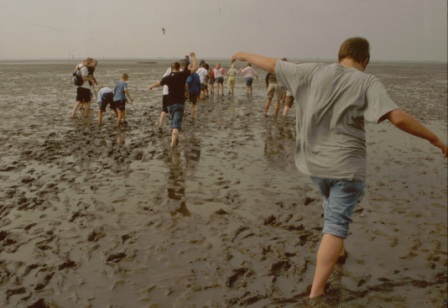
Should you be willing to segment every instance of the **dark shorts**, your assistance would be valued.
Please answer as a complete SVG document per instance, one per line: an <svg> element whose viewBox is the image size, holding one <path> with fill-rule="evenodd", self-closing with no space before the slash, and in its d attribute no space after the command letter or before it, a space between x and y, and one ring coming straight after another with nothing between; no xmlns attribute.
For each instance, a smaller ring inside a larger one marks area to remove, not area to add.
<svg viewBox="0 0 448 308"><path fill-rule="evenodd" d="M216 77L216 82L219 84L223 84L224 80L224 77L218 77L217 79Z"/></svg>
<svg viewBox="0 0 448 308"><path fill-rule="evenodd" d="M168 95L163 95L162 104L162 111L166 113L168 113L167 105Z"/></svg>
<svg viewBox="0 0 448 308"><path fill-rule="evenodd" d="M247 77L249 78L245 78L245 82L246 86L252 86L253 80L253 78L251 77Z"/></svg>
<svg viewBox="0 0 448 308"><path fill-rule="evenodd" d="M106 110L107 105L111 105L110 106L111 109L115 109L115 107L113 99L113 93L105 93L102 97L102 99L100 103L99 102L99 107L102 112L105 112Z"/></svg>
<svg viewBox="0 0 448 308"><path fill-rule="evenodd" d="M209 84L214 84L215 82L215 78L213 77L212 76L209 80Z"/></svg>
<svg viewBox="0 0 448 308"><path fill-rule="evenodd" d="M78 86L77 91L76 101L83 103L90 102L91 100L92 95L90 89L85 88L81 87L79 87Z"/></svg>
<svg viewBox="0 0 448 308"><path fill-rule="evenodd" d="M199 94L195 93L189 93L189 99L191 103L196 104L196 103L198 99Z"/></svg>
<svg viewBox="0 0 448 308"><path fill-rule="evenodd" d="M113 109L117 108L121 111L125 111L125 106L127 101L125 100L121 100L117 101L114 101L114 107Z"/></svg>
<svg viewBox="0 0 448 308"><path fill-rule="evenodd" d="M208 87L206 83L201 83L201 89L202 91L207 90Z"/></svg>

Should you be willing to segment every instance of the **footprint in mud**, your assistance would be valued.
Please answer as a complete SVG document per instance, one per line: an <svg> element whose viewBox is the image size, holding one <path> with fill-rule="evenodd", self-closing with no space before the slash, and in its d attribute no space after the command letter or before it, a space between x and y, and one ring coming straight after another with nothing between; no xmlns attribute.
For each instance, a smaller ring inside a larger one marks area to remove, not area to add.
<svg viewBox="0 0 448 308"><path fill-rule="evenodd" d="M304 205L306 206L310 204L316 200L316 199L308 197L306 197L304 201Z"/></svg>
<svg viewBox="0 0 448 308"><path fill-rule="evenodd" d="M239 269L234 269L231 276L226 280L226 286L233 289L238 289L242 287L246 287L247 283L247 278L254 276L254 271L250 269L246 268L237 268Z"/></svg>
<svg viewBox="0 0 448 308"><path fill-rule="evenodd" d="M96 242L100 239L105 236L105 235L104 231L102 227L98 227L100 228L96 228L91 232L89 233L88 237L88 241L92 242Z"/></svg>
<svg viewBox="0 0 448 308"><path fill-rule="evenodd" d="M26 292L26 288L22 287L15 289L8 289L6 292L6 298L8 301L10 297L14 295L25 294Z"/></svg>
<svg viewBox="0 0 448 308"><path fill-rule="evenodd" d="M274 263L271 265L270 274L276 277L284 275L291 267L292 266L290 262L286 260L282 260L284 261L279 261Z"/></svg>
<svg viewBox="0 0 448 308"><path fill-rule="evenodd" d="M264 219L264 225L272 225L272 226L276 225L276 221L277 221L276 217L273 215L270 216Z"/></svg>
<svg viewBox="0 0 448 308"><path fill-rule="evenodd" d="M53 272L49 273L47 273L41 272L43 273L38 273L42 275L41 276L38 280L38 282L36 285L34 289L38 291L43 289L49 283L52 278L54 274Z"/></svg>
<svg viewBox="0 0 448 308"><path fill-rule="evenodd" d="M77 263L71 260L68 260L58 266L58 270L68 269L77 267Z"/></svg>
<svg viewBox="0 0 448 308"><path fill-rule="evenodd" d="M240 196L237 190L231 190L226 193L226 195L222 198L222 202L227 205L240 205L241 203ZM223 187L226 188L228 188L228 186Z"/></svg>
<svg viewBox="0 0 448 308"><path fill-rule="evenodd" d="M112 254L107 257L106 262L110 262L117 263L121 261L122 259L126 257L126 253L125 252L121 252L121 253Z"/></svg>
<svg viewBox="0 0 448 308"><path fill-rule="evenodd" d="M237 230L236 230L235 234L232 240L232 242L239 238L239 240L242 240L249 237L254 235L255 234L246 227L241 227Z"/></svg>

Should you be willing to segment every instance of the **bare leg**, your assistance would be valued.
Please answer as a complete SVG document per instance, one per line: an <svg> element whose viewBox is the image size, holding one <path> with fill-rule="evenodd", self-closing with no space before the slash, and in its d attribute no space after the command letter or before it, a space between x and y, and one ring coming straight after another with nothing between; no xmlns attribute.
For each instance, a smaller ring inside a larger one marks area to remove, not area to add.
<svg viewBox="0 0 448 308"><path fill-rule="evenodd" d="M85 118L88 118L90 114L90 106L91 102L90 101L85 103L84 104L84 114Z"/></svg>
<svg viewBox="0 0 448 308"><path fill-rule="evenodd" d="M275 103L275 118L277 118L280 108L280 102L278 99Z"/></svg>
<svg viewBox="0 0 448 308"><path fill-rule="evenodd" d="M340 255L344 248L343 239L339 237L329 234L324 234L317 254L317 261L316 268L310 295L308 296L311 298L319 296L323 294L325 286L334 267Z"/></svg>
<svg viewBox="0 0 448 308"><path fill-rule="evenodd" d="M285 101L285 105L283 111L283 116L284 118L288 115L287 114L292 106L294 101L294 97L290 96L287 96Z"/></svg>
<svg viewBox="0 0 448 308"><path fill-rule="evenodd" d="M162 111L159 118L159 128L161 129L163 128L163 124L165 120L167 114L165 113L167 112Z"/></svg>
<svg viewBox="0 0 448 308"><path fill-rule="evenodd" d="M117 123L117 128L120 127L121 121L121 120L123 117L123 111L119 110L118 112Z"/></svg>
<svg viewBox="0 0 448 308"><path fill-rule="evenodd" d="M284 118L286 117L288 112L290 108L287 106L285 106L283 110L283 114L282 114Z"/></svg>
<svg viewBox="0 0 448 308"><path fill-rule="evenodd" d="M101 126L102 124L103 113L100 109L98 112L98 125Z"/></svg>
<svg viewBox="0 0 448 308"><path fill-rule="evenodd" d="M176 146L178 141L179 131L177 128L173 128L172 131L171 142L171 146L172 148Z"/></svg>
<svg viewBox="0 0 448 308"><path fill-rule="evenodd" d="M264 112L264 113L266 117L271 103L272 98L268 97L266 100L266 102Z"/></svg>
<svg viewBox="0 0 448 308"><path fill-rule="evenodd" d="M192 103L191 108L191 115L193 120L195 120L196 109L196 105Z"/></svg>
<svg viewBox="0 0 448 308"><path fill-rule="evenodd" d="M74 118L76 118L76 113L78 109L81 104L81 102L77 101L76 101L73 107L72 113L71 117Z"/></svg>

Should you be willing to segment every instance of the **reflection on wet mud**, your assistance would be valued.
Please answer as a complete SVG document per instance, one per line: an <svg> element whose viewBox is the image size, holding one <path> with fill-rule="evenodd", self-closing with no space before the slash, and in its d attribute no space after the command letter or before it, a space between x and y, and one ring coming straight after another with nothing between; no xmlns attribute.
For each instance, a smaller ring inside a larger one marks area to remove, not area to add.
<svg viewBox="0 0 448 308"><path fill-rule="evenodd" d="M294 126L286 121L282 120L275 120L274 122L266 121L265 126L265 135L264 154L268 161L278 164L279 163L284 162L290 159L294 152L295 142L295 135Z"/></svg>
<svg viewBox="0 0 448 308"><path fill-rule="evenodd" d="M168 198L174 200L180 201L185 199L185 181L184 172L182 169L182 165L180 159L180 152L175 148L172 152L171 161L169 164L169 172L167 190Z"/></svg>
<svg viewBox="0 0 448 308"><path fill-rule="evenodd" d="M190 216L191 214L187 207L185 199L186 199L186 174L189 170L193 170L199 161L201 155L200 142L196 137L190 136L182 145L182 147L171 150L171 161L168 162L169 172L167 187L167 195L170 200L180 201L179 206L176 210L171 211L171 215L174 216L179 213L185 216ZM184 155L180 155L182 151ZM184 160L181 160L183 156Z"/></svg>

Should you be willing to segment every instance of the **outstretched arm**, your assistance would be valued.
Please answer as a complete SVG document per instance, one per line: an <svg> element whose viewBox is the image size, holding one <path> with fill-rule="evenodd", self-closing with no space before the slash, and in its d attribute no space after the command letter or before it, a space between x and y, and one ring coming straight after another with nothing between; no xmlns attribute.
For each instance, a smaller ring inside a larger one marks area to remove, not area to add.
<svg viewBox="0 0 448 308"><path fill-rule="evenodd" d="M418 120L404 111L399 109L395 109L387 115L387 119L394 125L398 128L408 133L413 135L427 140L433 145L441 149L442 153L445 158L448 157L448 152L447 145L442 142L439 137L426 127Z"/></svg>
<svg viewBox="0 0 448 308"><path fill-rule="evenodd" d="M197 60L195 52L190 52L190 56L192 60L192 62L191 73L197 72L196 71L198 68L197 64Z"/></svg>
<svg viewBox="0 0 448 308"><path fill-rule="evenodd" d="M149 85L149 90L151 90L156 87L159 87L160 86L160 82L158 81L159 82L155 82Z"/></svg>
<svg viewBox="0 0 448 308"><path fill-rule="evenodd" d="M275 66L277 59L260 55L250 53L242 52L238 52L232 56L231 61L234 62L237 60L240 60L252 63L253 64L268 72L273 73L274 73L275 69Z"/></svg>

